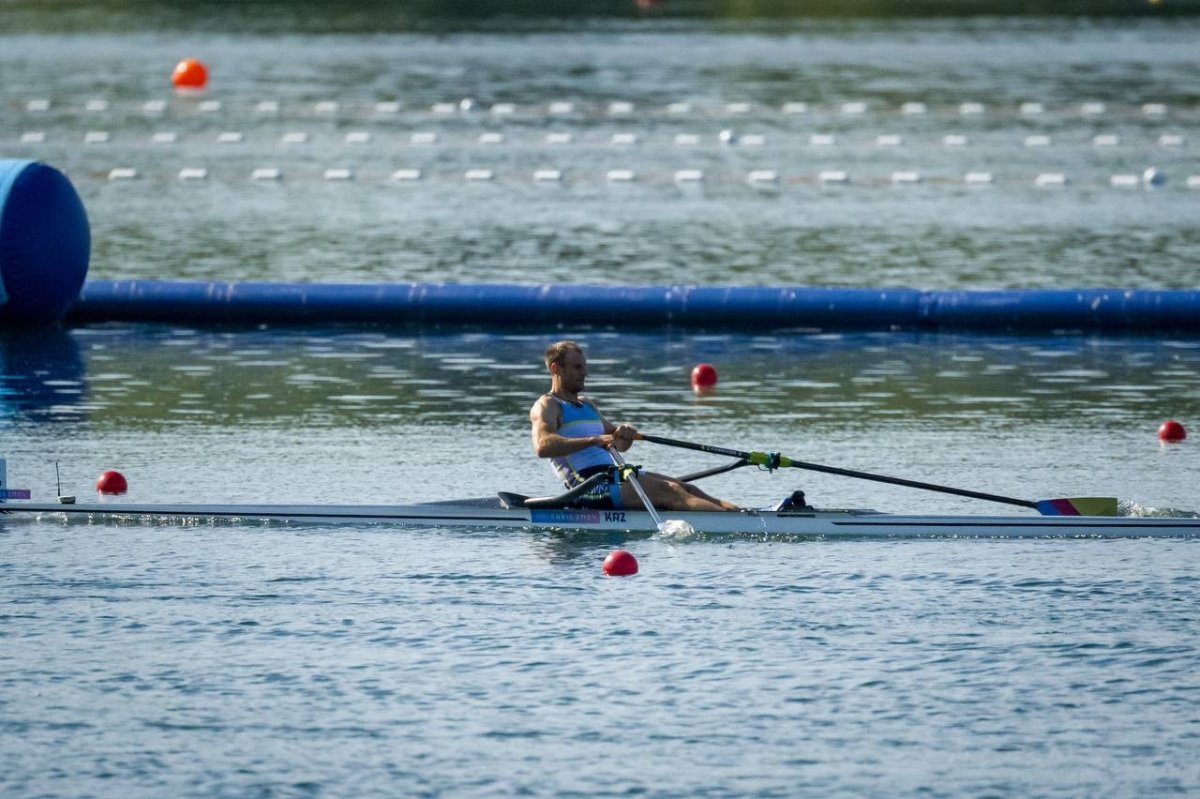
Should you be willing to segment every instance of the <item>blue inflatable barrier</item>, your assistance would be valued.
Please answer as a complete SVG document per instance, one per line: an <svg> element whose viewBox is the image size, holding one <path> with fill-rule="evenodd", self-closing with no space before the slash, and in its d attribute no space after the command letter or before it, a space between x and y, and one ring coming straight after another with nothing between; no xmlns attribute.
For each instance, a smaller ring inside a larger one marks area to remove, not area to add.
<svg viewBox="0 0 1200 799"><path fill-rule="evenodd" d="M0 160L0 325L37 325L57 322L65 313L72 322L123 320L186 323L356 323L526 328L562 327L775 330L942 330L992 332L1200 333L1200 291L1093 289L983 291L926 291L899 289L463 284L298 284L142 281L93 281L84 286L90 250L90 234L84 206L67 178L52 167L26 160Z"/></svg>
<svg viewBox="0 0 1200 799"><path fill-rule="evenodd" d="M466 284L297 284L147 281L89 281L67 319L74 322L124 320L193 323L368 323L425 326L438 324L506 328L584 327L645 329L670 326L693 329L784 330L942 330L992 332L1200 333L1200 291L1093 289L981 291L924 291L905 289Z"/></svg>
<svg viewBox="0 0 1200 799"><path fill-rule="evenodd" d="M0 159L0 325L39 325L57 322L78 295L86 276L90 254L90 232L83 204L69 180L58 170L38 162Z"/></svg>
<svg viewBox="0 0 1200 799"><path fill-rule="evenodd" d="M1068 289L1064 290L990 291L946 291L929 293L930 306L928 313L937 328L950 330L1075 331L1200 334L1200 290L1176 290Z"/></svg>

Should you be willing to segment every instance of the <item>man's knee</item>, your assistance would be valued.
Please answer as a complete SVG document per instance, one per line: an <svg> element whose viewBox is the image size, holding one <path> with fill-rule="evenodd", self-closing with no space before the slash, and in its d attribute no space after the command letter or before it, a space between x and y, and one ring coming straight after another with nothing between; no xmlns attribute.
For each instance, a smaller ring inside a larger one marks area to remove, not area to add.
<svg viewBox="0 0 1200 799"><path fill-rule="evenodd" d="M643 474L638 477L639 483L648 496L653 500L657 502L660 498L668 497L672 495L670 484L665 481L652 474ZM628 487L632 490L632 486Z"/></svg>

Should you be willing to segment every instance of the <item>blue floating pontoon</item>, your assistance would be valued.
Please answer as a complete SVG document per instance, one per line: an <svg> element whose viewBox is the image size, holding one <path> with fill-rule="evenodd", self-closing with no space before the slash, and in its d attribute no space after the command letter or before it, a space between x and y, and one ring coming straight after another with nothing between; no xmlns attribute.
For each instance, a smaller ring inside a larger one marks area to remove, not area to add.
<svg viewBox="0 0 1200 799"><path fill-rule="evenodd" d="M117 320L195 323L362 323L408 325L461 325L503 328L534 328L554 326L643 329L665 327L719 330L944 330L994 332L1200 333L1200 291L1093 289L987 291L778 287L547 285L421 283L392 284L306 284L96 280L85 284L80 299L66 317L73 323Z"/></svg>
<svg viewBox="0 0 1200 799"><path fill-rule="evenodd" d="M875 289L801 287L548 285L419 283L395 284L307 284L94 280L85 285L91 237L83 206L68 179L50 166L25 160L0 160L0 325L37 325L66 320L77 323L123 320L202 324L255 324L358 323L412 326L447 325L498 328L586 327L604 329L681 328L719 330L942 330L998 332L1200 333L1200 291L1093 289L982 291L925 291L901 288Z"/></svg>

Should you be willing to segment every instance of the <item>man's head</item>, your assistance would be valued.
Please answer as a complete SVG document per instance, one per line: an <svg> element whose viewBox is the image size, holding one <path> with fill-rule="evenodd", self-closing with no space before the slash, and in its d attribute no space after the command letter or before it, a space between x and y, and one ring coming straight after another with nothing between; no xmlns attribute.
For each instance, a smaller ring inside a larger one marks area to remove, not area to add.
<svg viewBox="0 0 1200 799"><path fill-rule="evenodd" d="M554 380L561 382L562 388L572 392L577 392L583 389L584 380L587 376L586 361L582 348L573 340L562 340L551 345L545 350L544 358L546 365Z"/></svg>
<svg viewBox="0 0 1200 799"><path fill-rule="evenodd" d="M546 350L544 354L544 360L547 367L553 372L552 366L555 364L562 364L569 352L576 352L582 354L582 349L578 343L572 340L560 340L550 345Z"/></svg>

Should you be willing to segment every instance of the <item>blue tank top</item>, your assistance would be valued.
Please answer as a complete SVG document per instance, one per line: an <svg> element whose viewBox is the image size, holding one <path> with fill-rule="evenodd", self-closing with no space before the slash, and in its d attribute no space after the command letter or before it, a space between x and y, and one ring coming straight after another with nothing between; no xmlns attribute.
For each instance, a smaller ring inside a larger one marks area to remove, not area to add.
<svg viewBox="0 0 1200 799"><path fill-rule="evenodd" d="M586 470L590 473L597 467L609 467L615 465L611 455L601 447L590 446L569 455L550 458L551 465L565 485L570 488L579 484L588 476L580 474ZM605 429L599 414L590 403L581 402L578 406L552 395L561 407L562 421L557 433L566 438L583 438L605 434Z"/></svg>

